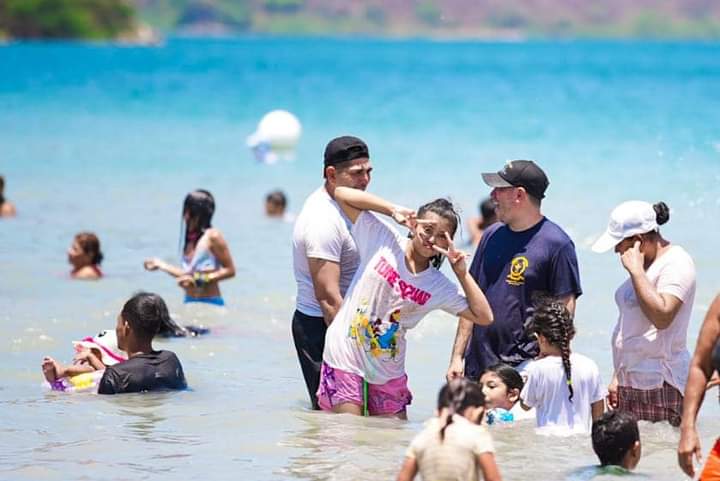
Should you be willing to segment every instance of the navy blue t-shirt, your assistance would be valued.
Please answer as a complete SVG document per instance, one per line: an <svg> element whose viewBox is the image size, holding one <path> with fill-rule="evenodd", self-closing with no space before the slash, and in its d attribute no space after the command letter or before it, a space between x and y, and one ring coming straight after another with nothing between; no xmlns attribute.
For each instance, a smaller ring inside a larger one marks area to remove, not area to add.
<svg viewBox="0 0 720 481"><path fill-rule="evenodd" d="M506 224L498 223L491 226L484 232L469 271L487 298L494 316L494 322L488 326L474 325L472 337L466 350L465 367L466 376L476 380L486 368L498 362L502 362L515 366L538 355L537 341L525 334L525 322L528 316L527 309L532 307L534 293L542 293L560 298L572 294L581 295L579 271L574 244L567 234L558 226L544 217L540 222L526 231L514 232Z"/></svg>

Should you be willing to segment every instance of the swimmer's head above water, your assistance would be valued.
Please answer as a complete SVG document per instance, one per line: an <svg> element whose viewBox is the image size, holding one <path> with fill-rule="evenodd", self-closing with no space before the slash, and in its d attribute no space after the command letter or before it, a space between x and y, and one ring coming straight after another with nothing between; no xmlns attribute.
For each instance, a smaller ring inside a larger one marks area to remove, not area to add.
<svg viewBox="0 0 720 481"><path fill-rule="evenodd" d="M94 233L88 232L81 232L75 236L72 243L67 252L68 261L73 267L73 277L93 277L91 273L95 272L97 278L101 276L98 267L102 263L103 255L100 249L100 242L98 238Z"/></svg>
<svg viewBox="0 0 720 481"><path fill-rule="evenodd" d="M134 295L125 303L117 320L116 332L118 348L127 352L139 345L149 345L160 329L163 320L170 316L165 302L159 295L145 292L139 292Z"/></svg>

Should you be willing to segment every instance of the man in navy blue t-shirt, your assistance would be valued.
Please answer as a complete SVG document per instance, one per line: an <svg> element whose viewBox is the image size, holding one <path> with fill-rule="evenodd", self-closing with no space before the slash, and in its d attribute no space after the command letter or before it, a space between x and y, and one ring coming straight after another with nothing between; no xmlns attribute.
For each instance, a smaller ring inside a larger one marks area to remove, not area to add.
<svg viewBox="0 0 720 481"><path fill-rule="evenodd" d="M482 174L483 179L493 190L491 194L499 221L484 232L469 271L483 291L493 311L494 322L487 326L479 326L460 318L447 378L463 376L476 380L486 368L501 361L516 367L538 355L537 341L525 333L525 322L536 295L549 295L563 300L570 311L574 314L575 300L582 293L574 244L565 231L541 214L541 201L549 184L546 174L532 161L516 160L507 163L503 170L496 173Z"/></svg>

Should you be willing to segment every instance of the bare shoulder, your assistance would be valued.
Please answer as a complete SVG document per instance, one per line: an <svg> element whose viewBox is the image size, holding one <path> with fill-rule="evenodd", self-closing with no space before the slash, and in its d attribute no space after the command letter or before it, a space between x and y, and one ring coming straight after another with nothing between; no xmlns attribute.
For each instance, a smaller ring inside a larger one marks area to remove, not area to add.
<svg viewBox="0 0 720 481"><path fill-rule="evenodd" d="M72 276L73 278L83 280L95 280L100 279L100 276L96 270L91 266L86 266L73 273Z"/></svg>
<svg viewBox="0 0 720 481"><path fill-rule="evenodd" d="M215 228L210 228L206 230L206 234L210 243L215 245L219 243L223 243L225 241L224 237L222 233L219 229Z"/></svg>

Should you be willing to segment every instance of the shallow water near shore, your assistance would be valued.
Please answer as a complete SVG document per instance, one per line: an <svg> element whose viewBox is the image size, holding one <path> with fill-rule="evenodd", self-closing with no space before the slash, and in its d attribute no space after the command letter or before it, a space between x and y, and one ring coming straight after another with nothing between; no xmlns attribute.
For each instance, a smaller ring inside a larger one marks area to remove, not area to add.
<svg viewBox="0 0 720 481"><path fill-rule="evenodd" d="M431 413L443 379L456 324L445 314L431 314L409 335L408 372L414 397L407 422L328 415L311 411L289 333L294 300L290 242L292 226L262 218L262 196L276 187L287 191L292 212L321 181L321 152L330 137L351 132L368 140L375 169L370 190L409 206L450 194L469 217L487 191L479 173L498 169L509 158L534 158L546 169L551 181L544 213L569 231L577 246L584 292L578 304L576 350L596 360L606 381L611 373L610 337L616 316L612 292L626 278L616 256L591 254L588 246L602 232L612 207L624 199L665 200L673 211L663 233L694 256L698 273L698 289L689 335L691 350L704 314L717 289L720 267L713 238L720 229L720 97L720 45L657 43L440 43L413 41L257 39L171 40L161 49L74 44L14 44L0 49L0 175L6 176L8 198L17 203L19 218L0 222L0 318L5 334L0 341L0 479L128 479L373 480L394 478L407 445ZM39 365L44 354L69 362L74 340L113 326L123 302L139 288L162 294L178 322L205 324L214 330L204 338L157 341L157 347L174 350L182 361L191 389L186 392L112 396L63 395L44 388ZM142 271L142 259L153 254L175 261L183 195L198 186L212 190L218 205L214 222L226 235L238 269L236 278L221 285L228 307L182 305L181 293L167 275ZM558 480L596 463L588 437L548 438L536 434L531 421L492 430L504 480ZM285 107L298 115L305 128L295 161L271 166L256 164L243 142L264 112ZM642 423L643 457L637 471L656 481L684 479L676 463L677 429ZM105 279L97 283L68 281L65 250L79 230L94 230L103 242ZM720 431L717 391L709 392L699 421L704 453Z"/></svg>

